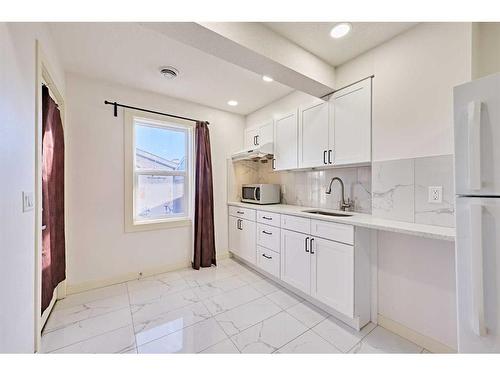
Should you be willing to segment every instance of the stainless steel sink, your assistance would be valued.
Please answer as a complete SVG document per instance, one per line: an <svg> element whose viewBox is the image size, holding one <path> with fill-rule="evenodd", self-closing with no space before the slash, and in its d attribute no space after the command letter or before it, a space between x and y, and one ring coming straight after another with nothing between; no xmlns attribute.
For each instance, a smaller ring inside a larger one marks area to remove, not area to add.
<svg viewBox="0 0 500 375"><path fill-rule="evenodd" d="M344 213L331 212L327 211L317 210L305 210L301 212L316 214L339 217L348 217L353 216L352 214Z"/></svg>

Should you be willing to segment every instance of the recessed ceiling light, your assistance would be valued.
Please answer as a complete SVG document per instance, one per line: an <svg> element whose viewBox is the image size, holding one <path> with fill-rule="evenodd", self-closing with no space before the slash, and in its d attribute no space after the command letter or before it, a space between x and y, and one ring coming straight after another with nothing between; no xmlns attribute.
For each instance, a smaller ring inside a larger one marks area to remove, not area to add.
<svg viewBox="0 0 500 375"><path fill-rule="evenodd" d="M265 82L272 82L273 80L273 78L269 76L265 75L263 75L262 78Z"/></svg>
<svg viewBox="0 0 500 375"><path fill-rule="evenodd" d="M238 104L239 103L235 100L229 100L227 103L228 105L233 106L237 106Z"/></svg>
<svg viewBox="0 0 500 375"><path fill-rule="evenodd" d="M345 36L351 31L352 27L350 23L340 23L336 25L331 29L330 34L331 37L336 39L341 38Z"/></svg>

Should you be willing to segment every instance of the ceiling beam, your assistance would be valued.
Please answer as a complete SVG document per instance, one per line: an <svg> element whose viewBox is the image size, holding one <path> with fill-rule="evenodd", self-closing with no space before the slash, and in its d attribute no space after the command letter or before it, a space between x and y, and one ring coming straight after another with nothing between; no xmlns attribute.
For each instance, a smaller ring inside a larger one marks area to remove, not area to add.
<svg viewBox="0 0 500 375"><path fill-rule="evenodd" d="M261 75L267 75L279 82L300 91L319 97L331 91L334 86L335 73L333 67L309 52L286 39L260 23L250 22L239 23L233 22L201 23L184 23L169 22L165 23L142 23L143 26L160 32L171 38Z"/></svg>

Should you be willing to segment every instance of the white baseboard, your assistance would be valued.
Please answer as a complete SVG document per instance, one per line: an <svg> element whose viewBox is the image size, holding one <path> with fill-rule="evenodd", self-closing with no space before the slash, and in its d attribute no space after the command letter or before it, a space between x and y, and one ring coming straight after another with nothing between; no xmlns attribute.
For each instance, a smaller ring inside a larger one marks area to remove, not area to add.
<svg viewBox="0 0 500 375"><path fill-rule="evenodd" d="M138 272L131 272L129 273L110 278L98 280L94 280L77 284L68 284L66 287L66 295L74 294L98 288L108 286L125 282L138 279ZM191 261L179 263L176 264L166 265L159 267L149 269L142 272L142 277L146 277L177 270L189 267L191 265Z"/></svg>
<svg viewBox="0 0 500 375"><path fill-rule="evenodd" d="M75 284L65 284L65 295L74 294L98 288L121 283L137 279L137 272L132 272L111 278L91 281ZM163 266L149 269L142 272L142 277L146 277L190 267L191 265L191 261ZM217 256L217 260L222 260L228 258L231 255L227 251ZM57 299L60 299L59 294Z"/></svg>
<svg viewBox="0 0 500 375"><path fill-rule="evenodd" d="M420 346L433 353L455 353L458 351L434 339L419 333L393 320L382 315L378 314L378 325L388 330L393 332L402 337Z"/></svg>

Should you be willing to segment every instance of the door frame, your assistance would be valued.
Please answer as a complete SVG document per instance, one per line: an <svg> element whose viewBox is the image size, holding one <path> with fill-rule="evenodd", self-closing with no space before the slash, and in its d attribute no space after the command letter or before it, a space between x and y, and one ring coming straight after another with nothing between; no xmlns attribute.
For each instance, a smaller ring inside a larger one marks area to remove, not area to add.
<svg viewBox="0 0 500 375"><path fill-rule="evenodd" d="M52 308L55 303L56 299L64 298L66 294L66 280L62 281L56 288L49 306L42 315L40 314L41 306L42 244L42 120L42 84L46 84L57 103L60 111L63 130L65 127L65 102L61 91L53 79L52 69L39 40L36 40L36 67L35 90L35 224L34 228L35 236L35 276L34 280L35 286L34 321L35 332L34 333L34 348L37 353L41 347L41 333ZM65 227L67 227L67 206L65 203ZM67 177L65 172L65 189L64 194L66 203L66 181ZM65 152L65 167L67 157ZM66 134L65 137L64 135L66 145Z"/></svg>

